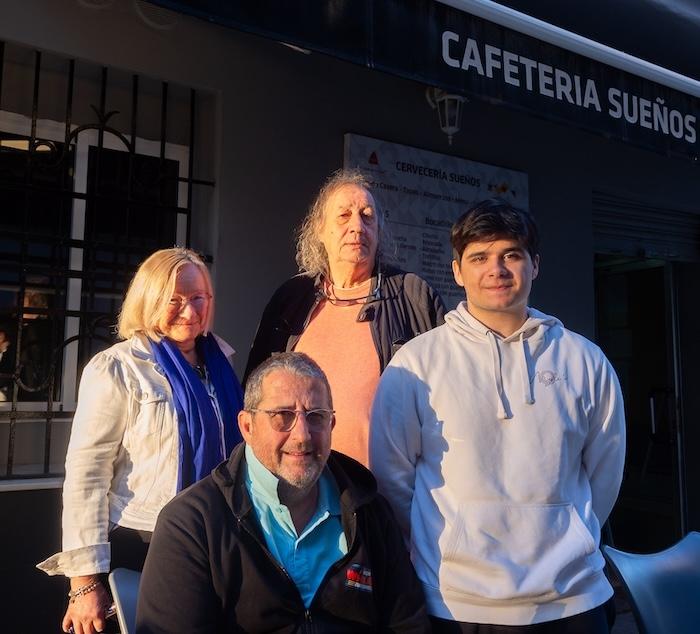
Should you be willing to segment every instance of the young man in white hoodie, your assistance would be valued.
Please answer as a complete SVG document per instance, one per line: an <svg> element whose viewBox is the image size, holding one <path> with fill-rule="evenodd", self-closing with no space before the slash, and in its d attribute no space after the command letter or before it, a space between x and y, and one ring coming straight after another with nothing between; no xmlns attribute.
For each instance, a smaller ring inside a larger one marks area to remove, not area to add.
<svg viewBox="0 0 700 634"><path fill-rule="evenodd" d="M371 425L370 464L382 491L394 507L423 585L435 632L558 634L608 634L612 589L603 573L604 560L599 550L600 530L615 503L622 477L625 446L625 425L622 396L615 372L601 350L587 339L564 328L560 321L527 306L531 285L539 270L537 230L531 215L497 199L477 204L454 224L451 237L454 253L453 270L456 282L465 288L466 300L447 315L445 324L403 345L383 374L375 398Z"/></svg>

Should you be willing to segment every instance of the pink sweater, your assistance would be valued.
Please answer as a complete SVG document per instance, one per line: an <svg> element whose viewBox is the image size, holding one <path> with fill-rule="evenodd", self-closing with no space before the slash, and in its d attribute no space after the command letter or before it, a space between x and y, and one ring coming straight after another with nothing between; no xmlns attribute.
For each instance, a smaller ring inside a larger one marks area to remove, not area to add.
<svg viewBox="0 0 700 634"><path fill-rule="evenodd" d="M370 329L370 322L358 322L357 317L363 303L334 304L329 301L322 301L312 316L308 326L295 346L295 350L306 353L317 362L327 375L331 388L336 416L336 425L332 433L332 448L353 457L364 465L368 466L368 437L370 412L380 373L380 364ZM346 292L349 297L357 297L357 289ZM342 289L336 289L337 296L342 297Z"/></svg>

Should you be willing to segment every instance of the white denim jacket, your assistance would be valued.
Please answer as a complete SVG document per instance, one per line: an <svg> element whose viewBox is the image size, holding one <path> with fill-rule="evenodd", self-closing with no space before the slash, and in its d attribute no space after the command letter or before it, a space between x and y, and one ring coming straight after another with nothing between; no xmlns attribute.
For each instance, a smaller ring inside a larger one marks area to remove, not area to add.
<svg viewBox="0 0 700 634"><path fill-rule="evenodd" d="M148 339L136 336L97 354L85 367L80 383L78 401L67 452L63 493L63 550L36 566L50 575L62 574L68 577L108 572L110 568L109 530L117 525L140 530L153 531L159 510L176 494L179 457L178 423L171 388L163 370L156 363ZM225 356L230 357L234 350L217 336L218 342Z"/></svg>

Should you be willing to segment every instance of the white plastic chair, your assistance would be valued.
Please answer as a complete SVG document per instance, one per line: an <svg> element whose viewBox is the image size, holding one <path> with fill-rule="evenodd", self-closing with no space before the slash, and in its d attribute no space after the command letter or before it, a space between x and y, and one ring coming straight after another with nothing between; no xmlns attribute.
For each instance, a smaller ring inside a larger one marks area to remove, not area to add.
<svg viewBox="0 0 700 634"><path fill-rule="evenodd" d="M135 634L136 611L141 573L136 571L123 568L117 568L110 573L108 578L110 587L117 611L117 616L120 628L121 634Z"/></svg>
<svg viewBox="0 0 700 634"><path fill-rule="evenodd" d="M650 554L634 554L603 546L602 551L611 567L619 577L631 606L640 634L697 634L700 630L700 532L690 532L680 541L666 550Z"/></svg>

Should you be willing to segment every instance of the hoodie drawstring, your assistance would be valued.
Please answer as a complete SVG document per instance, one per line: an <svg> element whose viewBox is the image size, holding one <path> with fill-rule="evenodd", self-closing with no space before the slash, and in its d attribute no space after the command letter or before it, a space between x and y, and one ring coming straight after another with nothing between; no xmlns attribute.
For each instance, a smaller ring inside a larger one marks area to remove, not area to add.
<svg viewBox="0 0 700 634"><path fill-rule="evenodd" d="M497 417L503 420L512 418L512 414L508 406L503 386L501 356L496 335L491 331L487 331L487 339L491 353L494 383L496 388L498 400L497 411ZM530 379L527 360L527 351L525 335L523 331L519 336L519 350L521 354L517 355L519 362L519 368L522 387L523 400L525 404L532 404L535 402L532 392L532 385Z"/></svg>
<svg viewBox="0 0 700 634"><path fill-rule="evenodd" d="M519 338L522 354L521 358L520 371L523 388L523 396L525 404L533 404L535 401L532 392L532 386L529 375L527 359L527 350L525 337L525 333L521 331Z"/></svg>
<svg viewBox="0 0 700 634"><path fill-rule="evenodd" d="M498 398L497 415L498 419L506 419L513 416L506 409L507 406L503 386L501 364L500 352L495 334L488 330L487 337L491 352L492 360L493 374Z"/></svg>
<svg viewBox="0 0 700 634"><path fill-rule="evenodd" d="M523 325L508 337L502 338L470 314L467 308L467 301L462 301L456 309L445 314L445 323L458 336L481 345L476 349L485 372L488 373L488 354L483 347L484 342L488 345L491 357L492 373L497 400L497 418L501 420L513 418L513 413L509 403L523 402L527 406L535 403L535 392L534 380L538 363L537 357L540 349L547 346L547 334L552 327L564 328L559 320L531 308L527 309L528 318ZM516 392L509 398L505 391L510 386ZM506 377L502 376L504 362L507 370ZM507 363L501 357L506 353ZM505 377L509 380L504 385Z"/></svg>

